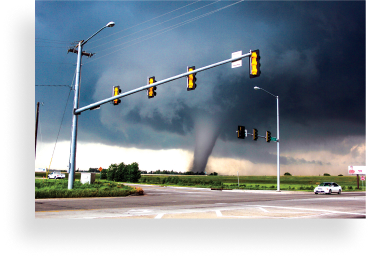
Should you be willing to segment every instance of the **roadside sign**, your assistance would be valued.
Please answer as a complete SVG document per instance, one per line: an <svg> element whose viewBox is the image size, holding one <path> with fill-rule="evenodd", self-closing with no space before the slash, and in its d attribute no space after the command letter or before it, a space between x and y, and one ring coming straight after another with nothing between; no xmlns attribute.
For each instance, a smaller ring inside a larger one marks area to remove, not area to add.
<svg viewBox="0 0 371 259"><path fill-rule="evenodd" d="M231 67L234 68L242 66L242 59L235 61L231 63ZM242 51L238 51L233 53L232 54L232 58L236 58L240 56L242 56Z"/></svg>
<svg viewBox="0 0 371 259"><path fill-rule="evenodd" d="M353 175L366 175L366 166L348 166L348 174Z"/></svg>
<svg viewBox="0 0 371 259"><path fill-rule="evenodd" d="M99 169L100 173L102 171L102 167L99 167L98 171Z"/></svg>
<svg viewBox="0 0 371 259"><path fill-rule="evenodd" d="M271 137L271 141L277 141L277 138L273 137Z"/></svg>
<svg viewBox="0 0 371 259"><path fill-rule="evenodd" d="M361 176L361 180L364 181L365 180L365 176Z"/></svg>

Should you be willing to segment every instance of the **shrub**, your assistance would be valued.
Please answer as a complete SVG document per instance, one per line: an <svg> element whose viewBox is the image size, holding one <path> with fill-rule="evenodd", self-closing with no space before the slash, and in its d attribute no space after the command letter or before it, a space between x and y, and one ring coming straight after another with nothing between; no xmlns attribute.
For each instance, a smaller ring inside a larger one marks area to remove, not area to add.
<svg viewBox="0 0 371 259"><path fill-rule="evenodd" d="M285 176L292 176L289 172L285 172L284 175Z"/></svg>
<svg viewBox="0 0 371 259"><path fill-rule="evenodd" d="M135 187L137 191L137 194L141 195L145 194L144 193L143 189L139 187Z"/></svg>
<svg viewBox="0 0 371 259"><path fill-rule="evenodd" d="M100 179L107 179L107 169L102 169L101 173L100 174Z"/></svg>
<svg viewBox="0 0 371 259"><path fill-rule="evenodd" d="M330 176L330 174L326 173L324 173L324 176Z"/></svg>
<svg viewBox="0 0 371 259"><path fill-rule="evenodd" d="M352 190L354 188L352 186L348 186L347 188L348 190Z"/></svg>
<svg viewBox="0 0 371 259"><path fill-rule="evenodd" d="M339 175L337 176L344 176L341 174Z"/></svg>

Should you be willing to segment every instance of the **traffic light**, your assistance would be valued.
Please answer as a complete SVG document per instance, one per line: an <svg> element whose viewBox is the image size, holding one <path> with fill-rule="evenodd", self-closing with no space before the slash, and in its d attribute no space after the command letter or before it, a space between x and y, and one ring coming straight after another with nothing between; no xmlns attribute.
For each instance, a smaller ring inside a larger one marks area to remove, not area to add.
<svg viewBox="0 0 371 259"><path fill-rule="evenodd" d="M253 139L255 142L258 138L258 130L254 128L253 131Z"/></svg>
<svg viewBox="0 0 371 259"><path fill-rule="evenodd" d="M245 127L243 126L238 126L237 137L241 139L244 139L245 137Z"/></svg>
<svg viewBox="0 0 371 259"><path fill-rule="evenodd" d="M271 132L270 131L266 131L266 142L268 142L268 144L271 140Z"/></svg>
<svg viewBox="0 0 371 259"><path fill-rule="evenodd" d="M120 94L121 92L120 86L113 86L113 96L116 96ZM117 105L122 102L121 101L120 99L114 99L113 102L114 105Z"/></svg>
<svg viewBox="0 0 371 259"><path fill-rule="evenodd" d="M197 78L196 80L196 74L198 73L193 73L195 74L191 74L187 76L187 91L193 90L196 89L197 86L195 82L196 82ZM191 66L193 67L187 67L187 72L189 72L195 70L195 66Z"/></svg>
<svg viewBox="0 0 371 259"><path fill-rule="evenodd" d="M251 52L250 61L250 78L252 78L259 77L261 73L260 66L260 54L259 50L255 50Z"/></svg>
<svg viewBox="0 0 371 259"><path fill-rule="evenodd" d="M148 98L154 98L152 97L156 96L156 94L155 90L157 90L157 87L155 86L153 87L148 88L147 92ZM152 84L156 82L154 75L153 77L149 77L148 80L148 84Z"/></svg>

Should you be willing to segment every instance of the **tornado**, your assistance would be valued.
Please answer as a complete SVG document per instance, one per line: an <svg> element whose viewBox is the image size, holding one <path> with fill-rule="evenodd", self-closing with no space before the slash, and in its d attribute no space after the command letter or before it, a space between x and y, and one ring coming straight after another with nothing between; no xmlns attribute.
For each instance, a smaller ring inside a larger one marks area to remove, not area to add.
<svg viewBox="0 0 371 259"><path fill-rule="evenodd" d="M201 115L196 118L195 123L195 144L193 164L192 171L195 172L204 172L210 155L211 154L215 144L220 132L220 128L221 124L215 115L214 116L207 114L209 115Z"/></svg>

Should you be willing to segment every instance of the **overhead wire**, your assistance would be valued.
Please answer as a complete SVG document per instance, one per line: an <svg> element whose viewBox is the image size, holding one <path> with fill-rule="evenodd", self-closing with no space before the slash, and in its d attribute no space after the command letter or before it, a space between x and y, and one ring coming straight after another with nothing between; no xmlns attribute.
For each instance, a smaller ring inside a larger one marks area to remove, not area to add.
<svg viewBox="0 0 371 259"><path fill-rule="evenodd" d="M183 16L199 10L211 5L216 4L216 3L221 1L222 0L218 0L214 2L201 7L183 14L177 16L165 21L159 23L143 29L133 33L127 35L116 39L102 44L94 47L89 48L92 49L93 49L110 43L127 37L138 33L149 29L165 23ZM113 47L106 48L109 49L115 47L114 45ZM156 18L158 18L157 16ZM152 18L151 20L153 20ZM133 27L135 27L134 25ZM117 44L116 46L118 46Z"/></svg>
<svg viewBox="0 0 371 259"><path fill-rule="evenodd" d="M56 147L60 133L64 118L66 110L70 96L71 92L73 89L73 83L75 79L76 71L75 69L75 75L74 73L73 79L71 83L71 87L68 95L65 107L62 118L61 122L57 136L57 137L52 154L48 170L49 172L51 165L52 161Z"/></svg>
<svg viewBox="0 0 371 259"><path fill-rule="evenodd" d="M143 39L132 44L116 50L114 51L98 57L92 60L86 62L83 64L87 64L99 59L105 57L123 49L134 45L144 41L160 35L167 32L182 26L200 19L220 11L230 7L244 1L245 0L241 0L239 1L234 3L223 7L213 11L206 13L179 23L160 30L146 35L142 36L130 41L122 43L112 47L105 49L105 50L125 44L146 37L148 38ZM150 35L154 35L150 37L148 37ZM157 33L160 32L162 33Z"/></svg>
<svg viewBox="0 0 371 259"><path fill-rule="evenodd" d="M91 43L98 41L99 41L108 37L112 37L111 36L122 32L133 28L151 21L166 15L182 9L189 6L201 1L203 0L199 0L197 1L196 1L181 7L166 13L153 18L140 23L133 26L129 27L117 32L111 34L104 37L102 37L98 39L91 41Z"/></svg>

